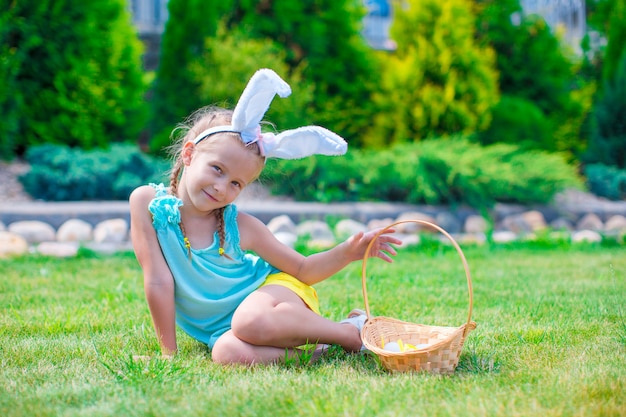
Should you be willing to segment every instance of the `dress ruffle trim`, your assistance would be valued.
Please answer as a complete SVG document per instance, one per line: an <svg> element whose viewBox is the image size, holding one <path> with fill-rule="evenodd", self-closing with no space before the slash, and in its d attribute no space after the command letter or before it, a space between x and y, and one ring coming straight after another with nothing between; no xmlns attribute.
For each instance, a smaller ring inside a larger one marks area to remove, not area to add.
<svg viewBox="0 0 626 417"><path fill-rule="evenodd" d="M234 204L229 204L226 208L224 212L224 221L227 226L227 231L228 231L226 239L228 243L232 245L235 248L239 248L240 244L240 240L239 229L236 223L238 213L237 208Z"/></svg>
<svg viewBox="0 0 626 417"><path fill-rule="evenodd" d="M183 205L182 201L178 198L167 193L167 189L161 184L157 185L151 184L156 189L156 195L149 205L149 210L153 217L153 224L156 229L164 228L168 225L177 225L180 223L181 219L179 207Z"/></svg>

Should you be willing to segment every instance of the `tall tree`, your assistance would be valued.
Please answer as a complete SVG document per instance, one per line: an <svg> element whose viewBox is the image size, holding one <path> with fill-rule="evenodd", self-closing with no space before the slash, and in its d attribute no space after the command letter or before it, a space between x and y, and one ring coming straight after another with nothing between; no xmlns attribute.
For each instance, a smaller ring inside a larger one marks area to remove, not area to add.
<svg viewBox="0 0 626 417"><path fill-rule="evenodd" d="M376 102L380 110L374 119L374 126L367 140L376 145L398 142L416 141L431 136L439 136L462 132L467 133L486 128L490 121L491 109L498 99L497 75L494 69L495 53L488 47L480 47L474 40L474 19L469 2L465 0L452 0L443 2L436 0L410 0L396 3L395 18L391 28L391 36L397 44L397 50L383 59L383 80Z"/></svg>
<svg viewBox="0 0 626 417"><path fill-rule="evenodd" d="M287 63L291 69L301 68L303 80L312 86L313 92L310 110L314 115L308 117L318 123L342 133L353 143L362 143L362 131L371 124L371 93L378 82L379 72L373 53L361 34L362 22L365 12L362 0L304 0L300 1L256 0L242 0L240 14L232 21L255 38L267 38L277 41L286 51Z"/></svg>
<svg viewBox="0 0 626 417"><path fill-rule="evenodd" d="M209 102L198 92L204 77L191 70L200 63L211 65L202 61L202 55L205 50L205 42L208 37L215 37L222 17L230 13L234 2L230 0L217 1L195 0L169 0L168 5L168 17L162 37L159 63L152 91L152 115L150 129L152 138L150 147L156 152L169 144L169 135L175 125L180 122L193 111L201 106L214 103ZM221 80L211 80L215 82L221 82Z"/></svg>
<svg viewBox="0 0 626 417"><path fill-rule="evenodd" d="M626 0L604 0L601 5L601 13L605 14L605 25L604 27L607 40L603 61L602 74L604 80L610 83L614 78L619 66L623 54L626 49Z"/></svg>
<svg viewBox="0 0 626 417"><path fill-rule="evenodd" d="M170 15L163 39L162 53L154 90L155 113L154 128L158 135L153 142L152 148L159 149L168 143L167 133L173 125L197 107L224 99L203 94L220 88L206 88L208 83L232 83L234 74L241 76L242 68L231 71L233 65L220 58L227 56L235 62L245 61L244 57L236 58L237 54L250 53L250 42L264 45L277 54L269 56L283 61L268 66L285 69L282 77L302 80L295 88L306 90L309 103L302 103L298 118L293 114L287 119L296 125L312 121L339 132L357 144L363 128L369 124L369 112L370 95L378 73L372 53L359 32L364 11L361 0L305 0L301 1L243 0L237 1L169 0ZM232 49L227 50L216 48L215 40ZM268 58L258 56L256 69ZM239 82L244 84L251 75L249 71ZM231 103L238 98L238 94L228 99ZM215 65L223 65L223 69L211 68Z"/></svg>
<svg viewBox="0 0 626 417"><path fill-rule="evenodd" d="M489 129L478 135L482 143L507 142L550 151L563 151L576 152L580 147L579 132L585 115L589 110L594 86L576 85L574 74L576 66L544 19L537 15L524 15L518 0L474 0L477 17L477 36L481 44L491 46L496 52L496 66L500 75L499 84L502 98L494 110L494 118Z"/></svg>
<svg viewBox="0 0 626 417"><path fill-rule="evenodd" d="M626 51L624 51L620 64L614 74L613 78L607 81L595 103L591 117L591 132L589 140L589 145L585 157L586 162L597 163L618 168L624 170L626 169Z"/></svg>
<svg viewBox="0 0 626 417"><path fill-rule="evenodd" d="M5 158L16 152L20 153L30 146L46 142L86 147L104 146L113 141L136 140L145 122L143 95L145 91L141 63L142 46L135 33L124 0L94 0L87 2L76 0L13 0L0 13L0 63L0 71L7 81L0 90L0 107L11 119L0 124L0 142Z"/></svg>

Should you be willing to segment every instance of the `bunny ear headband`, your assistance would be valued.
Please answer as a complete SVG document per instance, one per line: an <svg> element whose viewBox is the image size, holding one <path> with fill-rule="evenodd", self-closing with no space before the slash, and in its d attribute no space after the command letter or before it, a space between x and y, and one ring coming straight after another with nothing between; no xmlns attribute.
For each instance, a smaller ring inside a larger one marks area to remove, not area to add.
<svg viewBox="0 0 626 417"><path fill-rule="evenodd" d="M193 141L196 145L209 136L217 133L228 132L239 133L245 145L258 142L262 155L267 158L298 159L316 154L325 155L343 155L347 150L347 144L343 138L333 132L318 126L307 126L285 131L276 135L272 133L261 133L260 123L276 94L283 98L291 94L291 87L273 71L269 69L260 69L253 75L243 92L235 108L230 126L216 126L208 129L199 134Z"/></svg>

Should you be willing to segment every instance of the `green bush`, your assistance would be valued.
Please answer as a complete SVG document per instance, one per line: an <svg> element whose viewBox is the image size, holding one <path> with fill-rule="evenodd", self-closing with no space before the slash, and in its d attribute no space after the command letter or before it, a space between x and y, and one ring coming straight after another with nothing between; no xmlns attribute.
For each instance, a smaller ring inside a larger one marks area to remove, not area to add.
<svg viewBox="0 0 626 417"><path fill-rule="evenodd" d="M485 147L472 143L466 138L457 137L448 139L433 139L411 144L397 145L384 151L362 150L352 150L343 158L316 157L291 161L275 161L268 164L262 179L278 194L293 195L297 200L330 201L398 201L416 204L465 204L477 207L490 207L496 202L533 203L546 203L558 192L569 187L582 187L574 166L568 165L562 155L536 151L523 151L514 145L498 144Z"/></svg>
<svg viewBox="0 0 626 417"><path fill-rule="evenodd" d="M354 201L358 199L359 191L357 182L350 179L360 177L362 170L362 165L354 158L359 158L359 152L354 152L342 157L331 157L317 156L296 160L268 160L266 167L263 172L260 181L270 188L274 194L282 194L292 196L297 200L326 202L337 201Z"/></svg>
<svg viewBox="0 0 626 417"><path fill-rule="evenodd" d="M524 98L517 96L502 95L500 102L495 107L493 111L493 119L491 124L488 129L476 135L481 144L487 145L497 143L503 143L516 144L525 149L530 149L537 148L537 143L545 143L552 137L553 131L552 125L542 111L532 102Z"/></svg>
<svg viewBox="0 0 626 417"><path fill-rule="evenodd" d="M613 166L609 166L601 164L590 164L585 167L584 172L587 180L587 184L591 192L595 195L613 200L619 200L626 199L626 170L620 169Z"/></svg>
<svg viewBox="0 0 626 417"><path fill-rule="evenodd" d="M145 122L144 84L141 63L142 46L132 26L126 0L21 0L11 1L0 9L0 107L4 120L0 124L0 147L2 159L10 159L16 153L20 154L30 147L47 143L65 144L87 148L136 139Z"/></svg>
<svg viewBox="0 0 626 417"><path fill-rule="evenodd" d="M20 177L25 190L34 198L49 201L114 200L127 200L133 188L149 182L161 182L165 180L164 174L169 168L169 162L148 156L134 146L117 144L106 150L92 150L88 151L57 145L43 145L31 148L26 154L26 160L31 166L30 171Z"/></svg>

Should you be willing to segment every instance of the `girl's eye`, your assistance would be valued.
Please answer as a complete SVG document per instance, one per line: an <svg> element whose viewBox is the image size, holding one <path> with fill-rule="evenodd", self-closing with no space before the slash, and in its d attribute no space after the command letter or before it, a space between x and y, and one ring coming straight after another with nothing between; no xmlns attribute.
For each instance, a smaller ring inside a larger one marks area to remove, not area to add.
<svg viewBox="0 0 626 417"><path fill-rule="evenodd" d="M237 182L238 181L234 181L232 182L233 186L234 186L238 188L241 188L241 183Z"/></svg>
<svg viewBox="0 0 626 417"><path fill-rule="evenodd" d="M222 171L220 167L215 165L212 166L215 171L219 173L223 172Z"/></svg>

